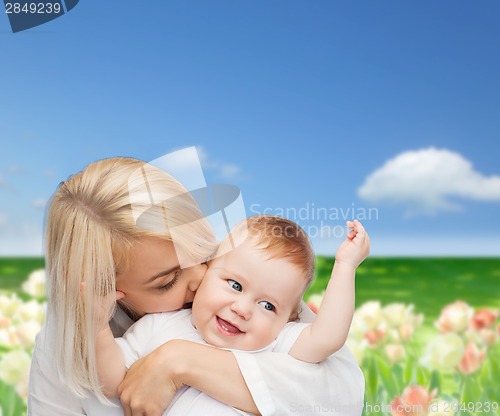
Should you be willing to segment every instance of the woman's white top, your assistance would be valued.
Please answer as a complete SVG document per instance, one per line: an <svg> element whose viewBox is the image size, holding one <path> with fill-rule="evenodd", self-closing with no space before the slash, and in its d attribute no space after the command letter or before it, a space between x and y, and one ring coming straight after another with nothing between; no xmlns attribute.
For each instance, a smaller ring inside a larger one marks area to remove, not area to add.
<svg viewBox="0 0 500 416"><path fill-rule="evenodd" d="M266 349L251 353L244 351L232 351L236 358L246 383L258 408L262 415L315 415L358 416L362 414L364 387L364 378L359 366L346 346L319 364L304 363L289 356L288 352L303 328L302 322L311 322L314 315L303 303L300 324L289 324L272 345ZM38 335L31 365L28 400L28 416L70 416L77 415L106 416L123 415L122 409L103 406L95 398L81 399L71 394L67 387L57 380L49 340L44 328ZM119 342L128 366L170 339L179 338L202 342L200 337L190 322L190 310L160 314L151 314L138 321ZM164 415L175 416L197 416L201 415L230 416L246 414L221 403L194 388L184 388L178 392ZM118 336L133 323L122 311L117 311L112 326L113 332Z"/></svg>

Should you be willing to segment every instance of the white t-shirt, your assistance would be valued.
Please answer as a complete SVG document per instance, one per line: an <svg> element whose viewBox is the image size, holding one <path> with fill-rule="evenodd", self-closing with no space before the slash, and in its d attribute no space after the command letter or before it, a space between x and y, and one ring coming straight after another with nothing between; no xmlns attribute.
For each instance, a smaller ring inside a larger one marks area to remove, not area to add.
<svg viewBox="0 0 500 416"><path fill-rule="evenodd" d="M286 354L269 351L265 351L253 354L233 351L245 381L259 410L262 415L287 416L291 414L306 416L318 415L358 416L362 413L364 389L364 380L362 372L348 348L345 346L319 364L305 363L295 359ZM84 410L84 403L70 392L66 386L57 380L50 340L44 328L37 337L31 368L28 401L28 416L68 416L95 415L91 409ZM199 411L191 408L203 409L202 414L208 416L234 415L234 409L228 406L222 406L228 413L221 413L220 403L192 388L187 388L182 395L183 401L177 400L178 408L172 407L169 412L169 416L200 416ZM315 316L303 302L302 307L301 322L311 322ZM114 319L122 329L127 326L127 316L119 311ZM185 401L189 406L186 410L180 407ZM109 406L106 415L112 416ZM118 330L114 335L121 335Z"/></svg>
<svg viewBox="0 0 500 416"><path fill-rule="evenodd" d="M192 323L192 314L190 309L170 312L150 314L146 315L130 327L128 331L120 338L115 338L123 353L126 367L130 367L136 360L147 355L163 344L174 339L181 339L206 344ZM206 405L210 402L212 414L221 415L248 415L250 414L230 407L211 398L204 393L192 388L185 388L178 391L170 404L163 414L184 414L188 412L201 415L206 414ZM303 328L310 324L293 322L287 324L276 339L269 345L257 351L244 351L248 353L257 353L265 351L271 351L285 353L289 352ZM95 397L84 400L84 408L88 414L99 416L110 416L109 407L100 403ZM122 409L114 409L112 415L123 416Z"/></svg>

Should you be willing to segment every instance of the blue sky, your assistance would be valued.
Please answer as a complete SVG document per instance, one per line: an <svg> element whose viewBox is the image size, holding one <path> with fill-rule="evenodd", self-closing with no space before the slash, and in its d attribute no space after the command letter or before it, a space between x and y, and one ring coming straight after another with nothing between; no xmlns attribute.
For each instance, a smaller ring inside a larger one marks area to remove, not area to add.
<svg viewBox="0 0 500 416"><path fill-rule="evenodd" d="M358 1L226 1L110 2L82 0L71 12L42 26L12 35L6 15L0 15L0 144L0 256L41 254L44 205L59 182L97 158L125 155L150 161L173 150L193 145L199 146L208 183L231 183L241 188L248 214L266 212L286 215L302 224L310 233L319 254L335 254L344 216L363 215L372 238L373 255L500 255L500 139L500 25L499 1Z"/></svg>

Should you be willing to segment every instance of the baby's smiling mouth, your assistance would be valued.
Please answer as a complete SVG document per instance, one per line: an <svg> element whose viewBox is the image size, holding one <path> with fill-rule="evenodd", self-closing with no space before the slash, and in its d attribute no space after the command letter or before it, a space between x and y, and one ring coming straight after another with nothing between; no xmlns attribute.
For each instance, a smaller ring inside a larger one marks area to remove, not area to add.
<svg viewBox="0 0 500 416"><path fill-rule="evenodd" d="M229 336L235 336L243 333L245 333L238 328L238 327L231 323L217 316L216 317L216 321L218 330L223 334Z"/></svg>

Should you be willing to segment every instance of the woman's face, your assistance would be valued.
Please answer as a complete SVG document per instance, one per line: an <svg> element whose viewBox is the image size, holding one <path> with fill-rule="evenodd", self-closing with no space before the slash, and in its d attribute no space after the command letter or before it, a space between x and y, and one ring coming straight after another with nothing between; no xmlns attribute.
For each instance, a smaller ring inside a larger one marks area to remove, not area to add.
<svg viewBox="0 0 500 416"><path fill-rule="evenodd" d="M206 271L206 265L202 264L183 269L180 268L173 243L152 238L144 238L132 248L128 270L118 271L116 279L116 290L124 293L123 303L139 316L149 313L172 311L181 308L186 304L192 302L195 293Z"/></svg>

